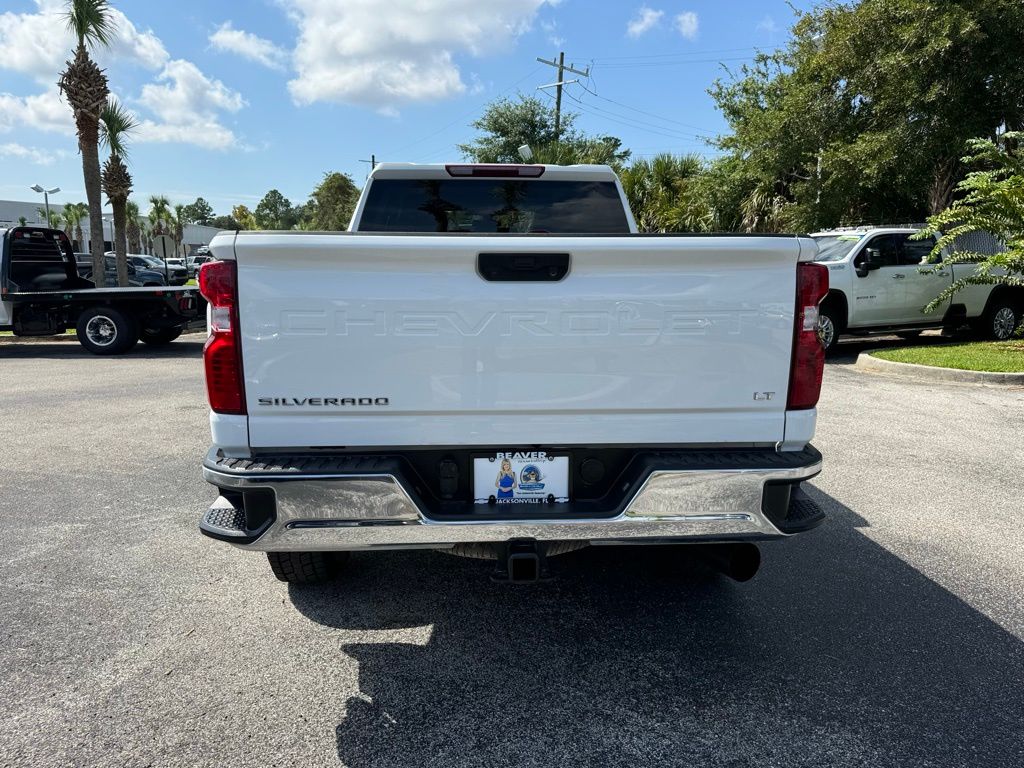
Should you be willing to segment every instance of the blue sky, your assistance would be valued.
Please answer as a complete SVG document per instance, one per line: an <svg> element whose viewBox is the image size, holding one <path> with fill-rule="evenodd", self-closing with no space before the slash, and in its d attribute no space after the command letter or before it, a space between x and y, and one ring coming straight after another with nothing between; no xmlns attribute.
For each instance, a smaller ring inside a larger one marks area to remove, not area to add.
<svg viewBox="0 0 1024 768"><path fill-rule="evenodd" d="M294 203L303 202L325 171L340 170L363 182L371 154L386 161L437 162L460 159L455 145L473 138L469 125L489 100L554 82L556 71L535 61L566 50L566 59L592 75L567 88L562 108L582 113L577 125L588 132L617 135L639 156L665 151L711 153L700 137L720 133L725 125L705 91L724 66L736 68L760 50L782 45L794 16L785 0L601 2L582 0L254 0L243 4L179 0L174 4L113 0L119 40L112 50L98 54L115 93L142 121L129 156L138 200L160 192L181 203L203 196L222 214L239 202L253 207L268 189L277 188ZM0 29L0 198L30 200L32 183L62 187L56 203L85 199L69 108L57 97L54 84L71 45L60 20L61 0L4 0Z"/></svg>

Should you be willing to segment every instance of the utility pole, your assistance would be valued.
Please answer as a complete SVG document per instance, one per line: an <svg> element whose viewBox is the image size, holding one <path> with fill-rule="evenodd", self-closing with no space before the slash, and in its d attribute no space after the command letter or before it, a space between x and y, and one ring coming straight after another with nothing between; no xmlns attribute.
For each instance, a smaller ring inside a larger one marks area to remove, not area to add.
<svg viewBox="0 0 1024 768"><path fill-rule="evenodd" d="M567 82L563 80L565 71L585 77L589 77L589 68L583 71L575 69L571 65L567 66L564 63L564 51L559 53L558 61L544 59L537 56L537 61L556 68L558 72L557 82L541 86L537 90L556 87L555 125L554 131L556 143L560 137L560 118L562 95L562 89L564 85L578 82L578 78Z"/></svg>
<svg viewBox="0 0 1024 768"><path fill-rule="evenodd" d="M370 160L362 159L358 162L362 162L370 164L371 168L371 172L376 167L377 163L375 156L375 154L371 154Z"/></svg>

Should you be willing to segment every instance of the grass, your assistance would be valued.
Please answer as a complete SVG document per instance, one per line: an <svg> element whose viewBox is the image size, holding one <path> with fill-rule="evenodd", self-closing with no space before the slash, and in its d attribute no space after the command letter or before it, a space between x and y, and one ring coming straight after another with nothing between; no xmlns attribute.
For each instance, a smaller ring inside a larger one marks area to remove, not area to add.
<svg viewBox="0 0 1024 768"><path fill-rule="evenodd" d="M890 361L964 370L995 372L1024 372L1024 341L1017 340L1004 342L981 342L910 347L903 347L873 352L873 356Z"/></svg>

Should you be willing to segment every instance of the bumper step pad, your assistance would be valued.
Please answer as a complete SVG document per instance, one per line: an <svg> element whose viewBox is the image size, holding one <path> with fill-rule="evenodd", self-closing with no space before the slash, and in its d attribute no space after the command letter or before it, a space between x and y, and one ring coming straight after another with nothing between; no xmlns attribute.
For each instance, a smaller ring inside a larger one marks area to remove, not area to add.
<svg viewBox="0 0 1024 768"><path fill-rule="evenodd" d="M200 522L200 528L206 533L216 537L249 538L246 528L246 518L244 510L235 508L229 501L222 497L219 497L207 511Z"/></svg>
<svg viewBox="0 0 1024 768"><path fill-rule="evenodd" d="M810 530L824 522L826 516L824 511L818 503L808 495L799 485L792 489L786 518L775 523L779 530L787 534L795 534Z"/></svg>

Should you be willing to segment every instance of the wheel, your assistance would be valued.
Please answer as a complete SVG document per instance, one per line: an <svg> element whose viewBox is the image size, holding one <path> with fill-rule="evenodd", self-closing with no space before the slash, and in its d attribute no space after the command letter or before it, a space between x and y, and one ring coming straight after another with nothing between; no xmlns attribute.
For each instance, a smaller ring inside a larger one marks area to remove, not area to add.
<svg viewBox="0 0 1024 768"><path fill-rule="evenodd" d="M1021 315L1019 307L1006 298L1001 298L995 300L985 313L979 326L979 330L985 337L1000 341L1009 339L1021 322Z"/></svg>
<svg viewBox="0 0 1024 768"><path fill-rule="evenodd" d="M182 332L180 328L168 328L156 330L142 330L140 334L140 340L150 346L162 346L171 343L180 336Z"/></svg>
<svg viewBox="0 0 1024 768"><path fill-rule="evenodd" d="M272 570L276 578L281 581L296 584L310 584L323 582L335 578L341 567L348 560L349 552L268 552L267 556Z"/></svg>
<svg viewBox="0 0 1024 768"><path fill-rule="evenodd" d="M126 352L136 344L139 338L139 332L136 322L122 311L107 307L98 307L86 310L79 316L76 326L78 340L85 349L94 354L101 355L114 355Z"/></svg>
<svg viewBox="0 0 1024 768"><path fill-rule="evenodd" d="M906 341L910 341L918 339L921 335L922 331L905 331L903 332L898 332L896 335L900 338Z"/></svg>
<svg viewBox="0 0 1024 768"><path fill-rule="evenodd" d="M839 333L839 325L834 306L823 306L819 309L818 332L819 337L826 352L832 351L837 341Z"/></svg>

